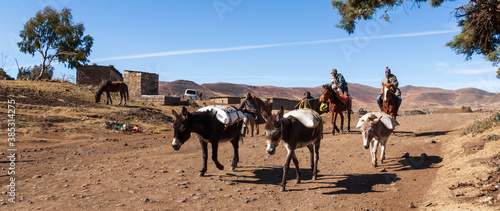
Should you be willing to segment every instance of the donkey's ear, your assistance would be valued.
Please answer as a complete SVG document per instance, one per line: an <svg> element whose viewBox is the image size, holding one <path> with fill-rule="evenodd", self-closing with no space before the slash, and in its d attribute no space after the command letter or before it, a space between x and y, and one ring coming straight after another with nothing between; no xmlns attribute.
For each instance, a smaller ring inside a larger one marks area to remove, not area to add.
<svg viewBox="0 0 500 211"><path fill-rule="evenodd" d="M189 114L189 113L186 108L187 107L183 107L182 110L182 116L185 118L187 118Z"/></svg>
<svg viewBox="0 0 500 211"><path fill-rule="evenodd" d="M282 119L284 114L284 111L283 106L281 106L279 112L278 110L278 115L279 119Z"/></svg>
<svg viewBox="0 0 500 211"><path fill-rule="evenodd" d="M172 110L172 114L174 115L176 119L180 118L180 115L174 110Z"/></svg>

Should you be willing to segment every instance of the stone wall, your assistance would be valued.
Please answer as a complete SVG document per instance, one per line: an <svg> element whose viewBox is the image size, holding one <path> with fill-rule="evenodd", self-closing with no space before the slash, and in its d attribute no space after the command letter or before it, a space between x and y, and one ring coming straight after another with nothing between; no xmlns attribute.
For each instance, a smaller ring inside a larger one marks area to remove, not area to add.
<svg viewBox="0 0 500 211"><path fill-rule="evenodd" d="M77 76L76 81L78 85L93 85L98 86L104 81L108 80L113 81L123 81L123 77L121 73L112 65L106 66L100 66L94 63L93 65L88 65L86 64L77 68Z"/></svg>
<svg viewBox="0 0 500 211"><path fill-rule="evenodd" d="M174 97L162 95L142 95L141 98L143 100L154 103L164 105L176 106L181 104L181 102L180 97Z"/></svg>
<svg viewBox="0 0 500 211"><path fill-rule="evenodd" d="M239 97L214 97L210 98L210 101L219 104L240 104L241 102L241 98Z"/></svg>
<svg viewBox="0 0 500 211"><path fill-rule="evenodd" d="M296 105L301 101L296 100L292 100L279 98L271 98L270 100L271 104L272 102L273 110L279 110L282 105L284 109L285 110L294 110Z"/></svg>
<svg viewBox="0 0 500 211"><path fill-rule="evenodd" d="M129 95L134 98L139 98L143 95L158 95L159 76L158 74L136 71L124 70L124 77L123 81L128 85L129 91Z"/></svg>

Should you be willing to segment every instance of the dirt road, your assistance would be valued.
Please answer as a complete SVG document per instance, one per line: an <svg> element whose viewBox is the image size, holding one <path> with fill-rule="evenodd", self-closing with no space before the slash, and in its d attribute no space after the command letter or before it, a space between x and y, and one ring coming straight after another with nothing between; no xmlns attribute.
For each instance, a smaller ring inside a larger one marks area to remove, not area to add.
<svg viewBox="0 0 500 211"><path fill-rule="evenodd" d="M332 125L328 121L320 150L319 179L313 182L309 165L309 154L306 148L297 151L303 177L302 184L294 184L295 172L292 164L286 192L280 192L279 188L286 151L281 145L274 156L268 155L265 150L265 138L262 134L245 138L240 150L240 163L236 171L231 171L232 148L230 144L220 145L219 159L225 167L223 171L217 170L209 158L207 177L199 177L198 172L201 168L201 149L195 135L178 152L171 148L172 130L168 127L159 134L138 133L129 135L108 131L96 133L53 131L33 133L21 133L18 137L18 158L16 176L16 204L8 203L7 186L2 191L3 208L14 208L19 210L106 209L163 210L312 210L408 210L413 205L418 208L431 206L424 199L438 169L442 164L441 145L458 133L457 129L467 123L484 116L484 114L441 114L399 117L400 126L389 140L387 147L387 162L376 168L370 165L369 151L363 148L360 132L356 129L347 134L331 134ZM9 163L2 155L0 184L8 184L7 170ZM426 153L428 159L420 160L421 153ZM357 121L356 116L350 124L354 127ZM1 152L6 152L5 146L1 146ZM401 157L408 152L410 157ZM323 118L328 119L327 113Z"/></svg>

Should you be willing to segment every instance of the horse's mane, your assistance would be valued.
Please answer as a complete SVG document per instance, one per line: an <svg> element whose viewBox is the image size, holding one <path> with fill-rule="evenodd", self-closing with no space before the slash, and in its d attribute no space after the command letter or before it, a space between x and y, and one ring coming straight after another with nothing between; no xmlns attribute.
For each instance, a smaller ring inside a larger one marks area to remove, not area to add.
<svg viewBox="0 0 500 211"><path fill-rule="evenodd" d="M331 93L330 99L331 99L333 103L337 104L339 103L343 104L335 95L335 90L332 89L330 84L325 84L321 87L328 89Z"/></svg>
<svg viewBox="0 0 500 211"><path fill-rule="evenodd" d="M101 95L104 91L104 90L106 87L110 82L111 81L107 80L103 82L100 86L97 91L97 95Z"/></svg>

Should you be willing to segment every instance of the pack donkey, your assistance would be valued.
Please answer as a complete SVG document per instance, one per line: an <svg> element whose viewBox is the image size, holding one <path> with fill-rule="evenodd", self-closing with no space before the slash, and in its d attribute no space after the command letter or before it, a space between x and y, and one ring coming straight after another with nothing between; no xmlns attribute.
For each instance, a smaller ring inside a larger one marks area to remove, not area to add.
<svg viewBox="0 0 500 211"><path fill-rule="evenodd" d="M371 160L373 166L377 168L377 159L376 155L379 145L381 150L380 160L381 164L385 158L385 150L387 141L389 137L393 132L395 128L399 123L391 116L385 113L381 112L372 112L366 114L360 118L356 127L361 129L363 140L363 145L365 149L370 148Z"/></svg>
<svg viewBox="0 0 500 211"><path fill-rule="evenodd" d="M283 169L283 176L281 186L281 191L285 191L286 181L286 176L289 170L290 162L292 160L295 166L297 175L297 183L301 183L301 174L298 160L295 153L295 149L307 146L310 152L311 158L311 165L313 180L316 180L318 171L319 152L320 142L323 136L323 121L321 120L312 128L306 126L297 118L293 116L283 117L283 108L282 106L277 115L273 115L267 118L267 121L265 125L265 133L267 141L267 147L266 151L272 156L276 151L276 148L279 144L280 140L284 140L282 141L288 152L286 160ZM303 109L314 114L311 112L317 113L309 109Z"/></svg>
<svg viewBox="0 0 500 211"><path fill-rule="evenodd" d="M223 170L224 166L219 163L217 155L219 143L230 141L234 149L234 153L232 163L232 171L236 168L239 161L239 155L238 151L239 145L238 141L240 140L242 126L243 124L241 120L231 125L226 126L218 120L216 118L210 111L189 113L184 106L180 115L174 110L171 111L176 118L173 125L174 133L174 138L172 144L173 149L177 151L190 137L192 132L198 134L199 141L202 147L203 159L203 167L199 175L204 177L207 170L207 160L208 156L207 151L207 146L209 142L212 147L212 159L218 169Z"/></svg>

